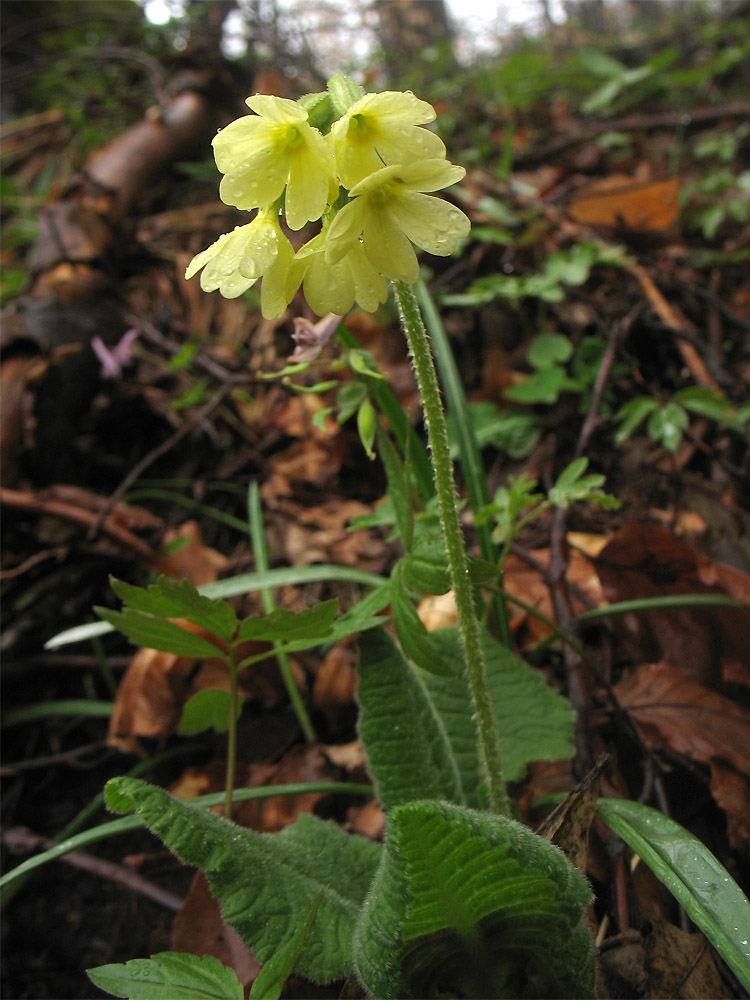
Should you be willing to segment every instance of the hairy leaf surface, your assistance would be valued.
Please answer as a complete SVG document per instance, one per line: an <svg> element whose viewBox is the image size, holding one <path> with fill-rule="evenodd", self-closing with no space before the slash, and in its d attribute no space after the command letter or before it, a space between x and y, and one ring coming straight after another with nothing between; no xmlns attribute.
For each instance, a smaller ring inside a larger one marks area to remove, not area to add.
<svg viewBox="0 0 750 1000"><path fill-rule="evenodd" d="M355 962L360 980L372 995L379 997L594 997L593 945L584 912L592 895L586 882L558 849L513 820L444 803L421 801L395 808L390 814L384 856L360 918L355 937Z"/></svg>
<svg viewBox="0 0 750 1000"><path fill-rule="evenodd" d="M325 889L306 945L297 958L294 971L321 982L352 974L352 931L379 859L382 848L360 836L346 834L334 824L306 814L277 834L264 834L241 828L219 816L177 800L158 788L132 778L115 778L106 785L107 806L115 812L137 812L149 828L184 862L201 868L221 905L223 917L264 962L270 958L282 943L291 939L307 918L321 891Z"/></svg>
<svg viewBox="0 0 750 1000"><path fill-rule="evenodd" d="M462 676L439 676L411 665L384 630L373 630L360 640L359 686L357 696L361 706L360 731L379 798L386 809L416 799L437 799L473 806L482 805L476 732L469 688L463 672L463 655L457 629L430 632L430 640L446 661L456 665ZM522 777L529 761L571 756L574 714L565 700L546 684L542 676L487 634L483 638L491 697L503 751L506 775L511 781Z"/></svg>
<svg viewBox="0 0 750 1000"><path fill-rule="evenodd" d="M360 639L359 682L357 696L361 706L360 734L367 753L370 772L375 782L378 799L385 809L418 798L435 798L463 802L463 794L460 778L447 733L423 683L424 671L417 672L406 660L389 634L380 628L371 630Z"/></svg>

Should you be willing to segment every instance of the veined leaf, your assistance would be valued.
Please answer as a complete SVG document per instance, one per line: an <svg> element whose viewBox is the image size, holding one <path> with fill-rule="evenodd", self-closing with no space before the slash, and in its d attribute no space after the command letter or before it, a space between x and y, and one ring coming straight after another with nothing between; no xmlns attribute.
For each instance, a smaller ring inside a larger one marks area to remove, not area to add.
<svg viewBox="0 0 750 1000"><path fill-rule="evenodd" d="M163 651L180 656L199 658L221 656L225 653L220 647L209 640L193 633L166 618L157 617L129 608L119 612L95 606L96 613L115 628L120 631L135 645Z"/></svg>
<svg viewBox="0 0 750 1000"><path fill-rule="evenodd" d="M237 625L237 618L231 606L222 600L217 600L204 596L187 580L178 581L161 575L156 582L145 589L111 578L111 586L125 607L152 615L167 618L185 618L228 642L232 639Z"/></svg>
<svg viewBox="0 0 750 1000"><path fill-rule="evenodd" d="M243 1000L243 988L234 971L212 956L199 957L193 954L174 952L164 952L152 956L148 959L134 959L122 964L109 964L87 970L88 976L96 986L114 996L134 1000Z"/></svg>
<svg viewBox="0 0 750 1000"><path fill-rule="evenodd" d="M597 815L635 851L676 898L691 919L716 949L746 989L750 990L750 903L732 877L702 842L674 821L656 810L637 802L613 799L598 799Z"/></svg>
<svg viewBox="0 0 750 1000"><path fill-rule="evenodd" d="M239 628L238 639L243 640L288 641L314 639L322 641L330 635L332 623L338 607L338 601L334 599L314 605L314 607L297 612L282 608L277 609L264 616L254 615L242 621Z"/></svg>
<svg viewBox="0 0 750 1000"><path fill-rule="evenodd" d="M296 958L293 971L322 982L352 974L353 927L378 863L382 848L360 836L346 834L334 824L306 814L278 834L263 834L238 827L222 817L177 800L158 788L132 778L114 778L106 784L107 807L116 812L137 812L147 826L184 862L201 868L220 903L223 916L263 962L272 957L281 942L289 941L305 921L322 888L326 890L311 928L308 945Z"/></svg>
<svg viewBox="0 0 750 1000"><path fill-rule="evenodd" d="M410 665L391 638L383 630L373 630L360 642L359 687L356 695L362 708L360 731L379 799L387 809L411 800L433 798L477 807L485 804L480 793L479 760L472 702L464 671L462 648L457 628L429 633L435 648L446 661L460 665L460 676L439 676ZM571 757L574 714L566 700L549 687L540 674L485 632L483 642L490 693L508 780L520 780L531 760Z"/></svg>
<svg viewBox="0 0 750 1000"><path fill-rule="evenodd" d="M592 896L588 884L558 849L513 820L440 802L417 801L395 808L390 815L383 859L359 919L355 937L355 962L358 976L369 993L377 997L489 996L494 997L594 997L594 948L584 911Z"/></svg>
<svg viewBox="0 0 750 1000"><path fill-rule="evenodd" d="M529 761L570 757L573 751L572 740L575 716L567 701L549 686L542 675L485 632L483 642L490 695L502 750L506 779L512 781L522 779ZM463 653L457 628L431 632L433 641L446 659L462 664L461 676L448 677L420 674L436 710L443 721L459 770L468 805L480 805L478 763L472 704L463 666Z"/></svg>
<svg viewBox="0 0 750 1000"><path fill-rule="evenodd" d="M359 730L368 758L369 770L375 781L378 799L386 809L414 799L434 798L463 803L464 798L457 766L444 725L437 713L420 677L404 657L391 637L382 629L374 629L360 640L359 683L356 695L361 706Z"/></svg>
<svg viewBox="0 0 750 1000"><path fill-rule="evenodd" d="M299 954L307 944L311 928L325 891L321 889L313 904L307 919L291 939L279 948L270 960L264 964L254 982L249 995L250 1000L278 1000L285 983L291 974Z"/></svg>
<svg viewBox="0 0 750 1000"><path fill-rule="evenodd" d="M439 522L427 523L418 521L411 551L402 561L403 583L409 588L436 595L446 593L451 587L444 537Z"/></svg>

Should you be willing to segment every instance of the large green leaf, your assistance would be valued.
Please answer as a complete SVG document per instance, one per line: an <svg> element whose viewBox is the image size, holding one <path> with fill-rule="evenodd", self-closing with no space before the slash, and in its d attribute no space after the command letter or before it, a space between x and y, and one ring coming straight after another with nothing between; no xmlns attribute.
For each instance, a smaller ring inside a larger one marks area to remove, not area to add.
<svg viewBox="0 0 750 1000"><path fill-rule="evenodd" d="M226 967L217 959L209 955L203 957L179 952L163 952L146 959L134 959L122 964L109 964L87 970L88 976L97 987L115 996L135 1000L243 1000L243 989L233 969Z"/></svg>
<svg viewBox="0 0 750 1000"><path fill-rule="evenodd" d="M359 682L356 694L361 707L360 734L367 752L369 769L375 782L378 799L385 809L418 798L434 798L463 803L464 798L459 775L446 730L423 684L424 671L417 672L404 657L388 633L380 628L371 630L360 639Z"/></svg>
<svg viewBox="0 0 750 1000"><path fill-rule="evenodd" d="M384 630L373 630L360 640L359 685L357 695L361 708L360 731L379 799L386 809L416 799L439 799L472 806L484 805L480 791L479 761L472 702L463 667L463 654L457 629L430 632L430 641L445 661L458 665L462 675L445 677L418 668L408 662ZM574 715L567 702L546 684L542 676L485 632L483 641L491 698L503 752L504 766L508 780L521 779L529 761L571 756Z"/></svg>
<svg viewBox="0 0 750 1000"><path fill-rule="evenodd" d="M293 971L319 981L327 981L352 974L352 931L378 862L381 847L361 837L346 834L334 824L306 814L278 834L263 834L238 827L221 817L173 798L161 789L132 778L115 778L106 785L107 807L116 812L137 812L148 827L185 863L198 866L205 874L227 921L254 950L261 962L269 959L281 944L288 941L305 922L321 890L325 889L306 947L299 954Z"/></svg>
<svg viewBox="0 0 750 1000"><path fill-rule="evenodd" d="M421 801L399 806L390 813L384 855L359 920L355 936L355 964L359 978L370 994L377 997L594 997L594 952L584 911L592 895L585 880L558 849L513 820L441 802Z"/></svg>
<svg viewBox="0 0 750 1000"><path fill-rule="evenodd" d="M547 684L543 676L486 632L482 636L491 700L501 745L506 780L522 779L529 761L571 757L573 750L572 740L575 715L568 702ZM478 765L473 735L475 731L468 685L463 668L459 677L440 677L424 674L422 679L443 722L454 750L469 805L479 805L476 798ZM444 658L454 663L464 663L459 633L455 628L431 632L432 639Z"/></svg>
<svg viewBox="0 0 750 1000"><path fill-rule="evenodd" d="M726 870L702 842L678 824L658 811L642 804L626 800L598 799L597 816L623 839L653 871L676 898L691 919L716 949L746 989L750 990L750 902Z"/></svg>

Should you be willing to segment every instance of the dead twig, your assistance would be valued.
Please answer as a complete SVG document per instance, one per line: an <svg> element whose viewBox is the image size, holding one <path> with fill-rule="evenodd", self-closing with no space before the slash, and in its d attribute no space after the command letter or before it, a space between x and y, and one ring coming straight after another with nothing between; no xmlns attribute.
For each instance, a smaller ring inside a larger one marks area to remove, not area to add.
<svg viewBox="0 0 750 1000"><path fill-rule="evenodd" d="M59 859L72 866L112 882L120 884L173 911L178 911L183 905L182 899L141 876L124 865L118 865L83 852L70 852ZM3 832L2 839L8 848L15 853L50 849L56 846L56 841L35 834L25 828L15 827Z"/></svg>
<svg viewBox="0 0 750 1000"><path fill-rule="evenodd" d="M164 564L163 558L147 544L118 522L116 517L110 516L111 511L117 501L106 507L99 514L50 496L47 491L36 493L0 488L0 504L19 509L45 514L78 524L90 529L90 535L100 531L129 551L134 552L155 568L161 568Z"/></svg>

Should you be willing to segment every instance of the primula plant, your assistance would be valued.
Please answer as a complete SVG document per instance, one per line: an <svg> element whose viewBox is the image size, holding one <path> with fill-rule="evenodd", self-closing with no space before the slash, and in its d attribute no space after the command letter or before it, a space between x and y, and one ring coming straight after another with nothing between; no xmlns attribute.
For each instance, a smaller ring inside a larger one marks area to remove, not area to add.
<svg viewBox="0 0 750 1000"><path fill-rule="evenodd" d="M325 92L294 101L258 95L246 101L254 113L228 125L213 140L224 202L257 215L193 258L186 276L201 273L201 288L235 298L262 279L261 306L264 317L281 316L300 287L315 313L344 315L355 303L370 312L385 300L391 281L423 401L431 461L364 353L351 349L348 362L358 384L349 401L340 394L341 412L356 412L367 451L377 449L386 469L393 520L405 552L388 579L374 578L371 592L339 618L333 602L302 612L274 611L240 621L223 598L242 591L225 580L207 594L162 578L147 589L114 583L124 610L101 615L136 643L187 655L223 657L231 677L230 701L212 701L208 723L230 732L224 817L133 778L114 778L105 790L110 810L134 813L183 860L202 869L229 922L264 964L250 996L277 997L292 972L320 982L354 977L369 997L594 997L594 945L585 912L593 896L584 877L550 841L514 820L507 782L522 778L529 761L572 755L573 713L565 700L509 649L496 596L483 610L482 587L496 582L500 569L486 521L481 560L468 558L460 525L446 425L433 358L414 287L420 271L415 248L448 256L470 232L468 217L434 193L462 179L465 170L449 162L441 139L425 127L436 117L433 108L410 93L364 94L350 79L336 75ZM384 843L376 843L308 814L276 835L234 826L231 815L233 788L238 673L257 659L342 638L360 632L359 729L376 795L388 818ZM122 997L242 997L241 983L215 959L167 953L89 971L94 983ZM635 803L611 803L601 814L667 882L674 853L659 850L667 841L704 863L705 849L664 817ZM417 592L440 593L454 593L459 627L428 633L412 603ZM695 921L719 944L739 977L743 960L713 913L710 920L676 876L671 887ZM585 459L561 475L549 504L600 498L601 477L583 476ZM311 358L332 331L308 323L302 354ZM525 489L515 517L526 507L548 503ZM270 652L249 652L243 644L260 639L274 644ZM319 226L305 243L295 238L310 222ZM383 627L389 605L398 642ZM200 728L200 706L193 705L189 729ZM386 415L396 444L380 423L378 410ZM505 511L498 497L484 518Z"/></svg>
<svg viewBox="0 0 750 1000"><path fill-rule="evenodd" d="M356 303L371 312L388 297L387 279L413 283L420 273L414 245L435 254L449 255L470 230L469 220L459 209L429 194L462 179L466 170L447 161L445 146L437 135L421 127L435 118L434 108L409 93L390 92L365 96L350 79L338 76L331 79L327 93L296 101L258 94L245 102L255 112L230 124L213 139L217 167L224 174L219 193L225 204L257 213L253 221L226 234L192 260L185 275L189 278L201 271L201 288L232 298L241 295L262 277L261 306L265 319L282 315L301 283L310 307L320 315L332 312L343 316ZM294 233L310 222L322 222L321 230L295 253L281 221Z"/></svg>

